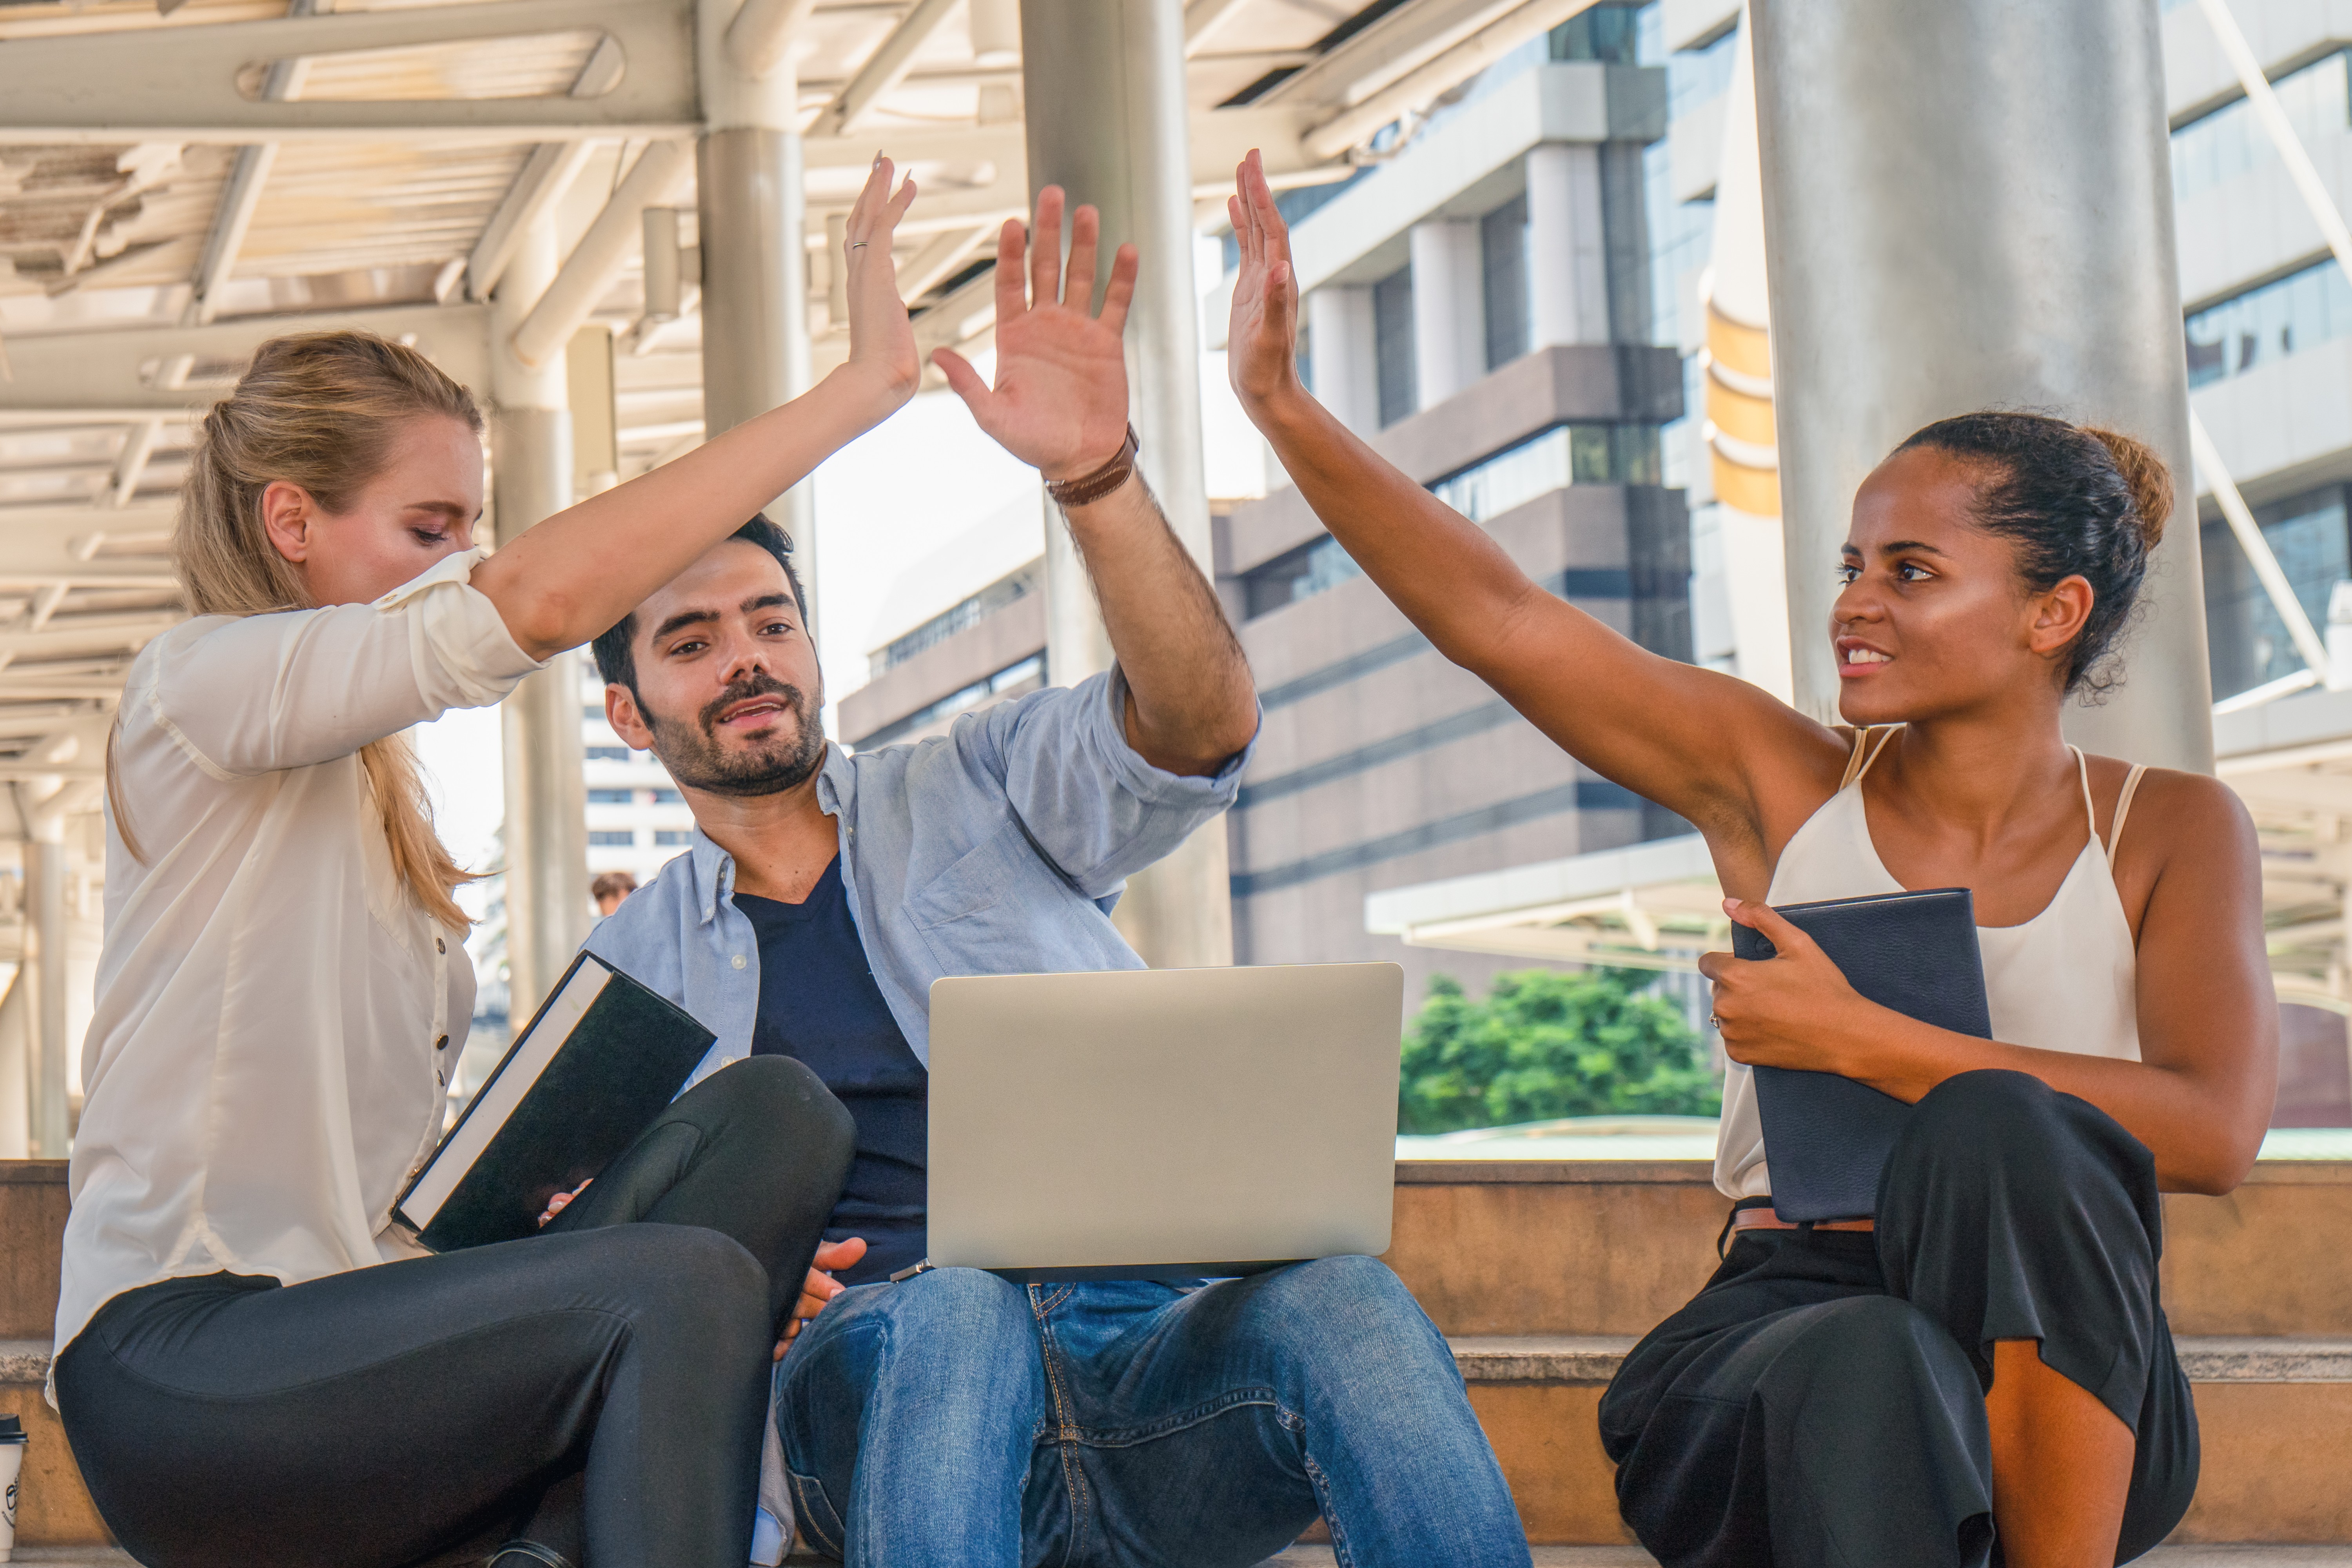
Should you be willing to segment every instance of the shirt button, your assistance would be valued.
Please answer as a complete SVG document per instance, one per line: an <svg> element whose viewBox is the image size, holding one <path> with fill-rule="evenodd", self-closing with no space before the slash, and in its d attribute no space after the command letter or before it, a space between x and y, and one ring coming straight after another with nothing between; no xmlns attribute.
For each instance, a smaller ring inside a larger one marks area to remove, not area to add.
<svg viewBox="0 0 2352 1568"><path fill-rule="evenodd" d="M434 1048L436 1052L448 1047L450 1036L444 1034L438 1037L435 1043Z"/></svg>
<svg viewBox="0 0 2352 1568"><path fill-rule="evenodd" d="M446 940L436 936L436 953L446 954Z"/></svg>
<svg viewBox="0 0 2352 1568"><path fill-rule="evenodd" d="M743 970L747 965L747 960L744 954L740 954L731 955L730 962L732 968L739 971Z"/></svg>

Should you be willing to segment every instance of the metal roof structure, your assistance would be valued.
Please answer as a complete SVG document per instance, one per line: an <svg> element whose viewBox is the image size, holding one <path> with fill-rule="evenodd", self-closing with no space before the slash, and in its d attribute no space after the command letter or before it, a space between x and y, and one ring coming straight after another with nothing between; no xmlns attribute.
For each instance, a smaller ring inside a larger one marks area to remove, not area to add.
<svg viewBox="0 0 2352 1568"><path fill-rule="evenodd" d="M181 614L167 556L172 502L203 405L231 384L255 344L283 331L351 322L411 340L477 389L487 390L488 296L529 222L551 211L569 259L525 331L561 344L583 322L613 329L619 475L625 478L690 447L703 434L690 139L698 130L696 0L0 0L0 776L19 805L80 821L77 876L99 876L94 818L112 699L136 650ZM1026 208L1017 0L749 0L725 38L736 59L780 59L797 75L810 247L818 252L877 150L910 167L925 190L897 258L925 347L983 339L991 327L987 248L999 224ZM1283 184L1338 179L1450 89L1591 0L1193 0L1184 10L1194 170L1205 225L1219 223L1230 164L1257 144ZM642 208L676 209L684 287L646 289L639 237ZM810 298L817 373L843 348L818 264Z"/></svg>

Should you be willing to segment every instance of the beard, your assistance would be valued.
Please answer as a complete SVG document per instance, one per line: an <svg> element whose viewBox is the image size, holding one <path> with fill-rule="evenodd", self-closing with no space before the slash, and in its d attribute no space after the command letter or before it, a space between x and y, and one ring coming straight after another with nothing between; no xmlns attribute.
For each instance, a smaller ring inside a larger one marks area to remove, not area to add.
<svg viewBox="0 0 2352 1568"><path fill-rule="evenodd" d="M658 717L639 700L639 711L653 734L653 750L678 784L719 795L755 798L791 790L806 782L816 772L826 742L816 715L816 702L800 689L761 672L734 683L688 721L673 721ZM778 729L731 749L722 744L716 730L720 715L730 706L764 695L779 699L795 719L790 732Z"/></svg>

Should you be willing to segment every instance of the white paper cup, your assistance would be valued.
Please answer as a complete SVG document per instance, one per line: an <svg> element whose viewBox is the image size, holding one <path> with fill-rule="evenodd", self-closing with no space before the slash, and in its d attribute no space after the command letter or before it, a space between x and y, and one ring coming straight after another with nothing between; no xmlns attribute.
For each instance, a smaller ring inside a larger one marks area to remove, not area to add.
<svg viewBox="0 0 2352 1568"><path fill-rule="evenodd" d="M0 1563L12 1561L18 1497L18 1480L26 1447L26 1439L20 1431L12 1436L0 1436L0 1495L5 1495L5 1501L0 1501Z"/></svg>

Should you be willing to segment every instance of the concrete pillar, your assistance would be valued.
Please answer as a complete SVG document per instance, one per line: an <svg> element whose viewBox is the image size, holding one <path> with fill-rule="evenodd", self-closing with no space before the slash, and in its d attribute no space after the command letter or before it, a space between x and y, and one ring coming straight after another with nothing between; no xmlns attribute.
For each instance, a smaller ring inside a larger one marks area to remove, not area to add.
<svg viewBox="0 0 2352 1568"><path fill-rule="evenodd" d="M1475 221L1436 220L1413 226L1410 233L1417 406L1428 410L1467 386L1485 374L1483 285L1478 228Z"/></svg>
<svg viewBox="0 0 2352 1568"><path fill-rule="evenodd" d="M24 1012L27 1046L28 1146L33 1158L64 1158L68 1152L70 1132L68 1091L71 1042L67 1037L67 868L61 820L27 813L33 834L23 844L24 869L23 956L16 984L25 989Z"/></svg>
<svg viewBox="0 0 2352 1568"><path fill-rule="evenodd" d="M28 998L36 985L27 978L26 966L21 963L0 1001L0 1161L32 1158L32 1109L37 1090L33 1077L36 1060L31 1051Z"/></svg>
<svg viewBox="0 0 2352 1568"><path fill-rule="evenodd" d="M796 76L789 60L755 78L724 47L725 31L739 6L734 0L702 0L698 12L698 61L706 128L698 148L698 195L702 275L702 357L706 429L714 436L800 395L812 383L803 148L797 126ZM819 577L812 479L795 487L766 510L793 537L798 574L814 599Z"/></svg>
<svg viewBox="0 0 2352 1568"><path fill-rule="evenodd" d="M569 962L589 927L579 654L570 651L522 682L503 706L506 890L511 1016L524 1020ZM570 418L566 404L567 356L560 352L535 368L522 364L509 346L514 331L558 269L551 216L534 223L503 274L492 301L493 378L497 414L493 426L496 527L506 541L571 504L573 470Z"/></svg>
<svg viewBox="0 0 2352 1568"><path fill-rule="evenodd" d="M1605 238L1599 148L1594 144L1547 142L1531 149L1525 159L1528 230L1528 274L1530 296L1530 347L1610 342Z"/></svg>
<svg viewBox="0 0 2352 1568"><path fill-rule="evenodd" d="M1132 416L1141 444L1141 467L1178 535L1205 574L1213 571L1201 421L1200 345L1192 265L1192 212L1181 13L1180 0L1021 0L1027 161L1032 191L1057 183L1074 205L1090 203L1101 210L1106 276L1112 247L1132 241L1143 266L1127 331ZM1163 968L1223 964L1233 961L1225 826L1221 819L1202 829L1160 864L1134 879L1118 910L1122 929L1148 962ZM1109 656L1084 571L1057 518L1048 516L1049 677L1066 686L1106 666Z"/></svg>
<svg viewBox="0 0 2352 1568"><path fill-rule="evenodd" d="M2213 756L2200 563L2193 507L2160 34L2153 0L2079 0L2061 6L1985 0L1890 7L1869 0L1754 0L1752 18L1779 441L1798 705L1820 716L1832 710L1837 679L1825 628L1855 487L1896 442L1930 419L1989 405L2043 407L2126 431L2156 446L2174 469L2182 508L2147 573L2139 628L2123 646L2128 679L2101 707L2068 709L2068 735L2085 747L2158 765L2210 770Z"/></svg>
<svg viewBox="0 0 2352 1568"><path fill-rule="evenodd" d="M1367 437L1380 429L1376 331L1371 288L1359 285L1328 285L1309 291L1305 299L1312 388L1315 395L1349 430Z"/></svg>

